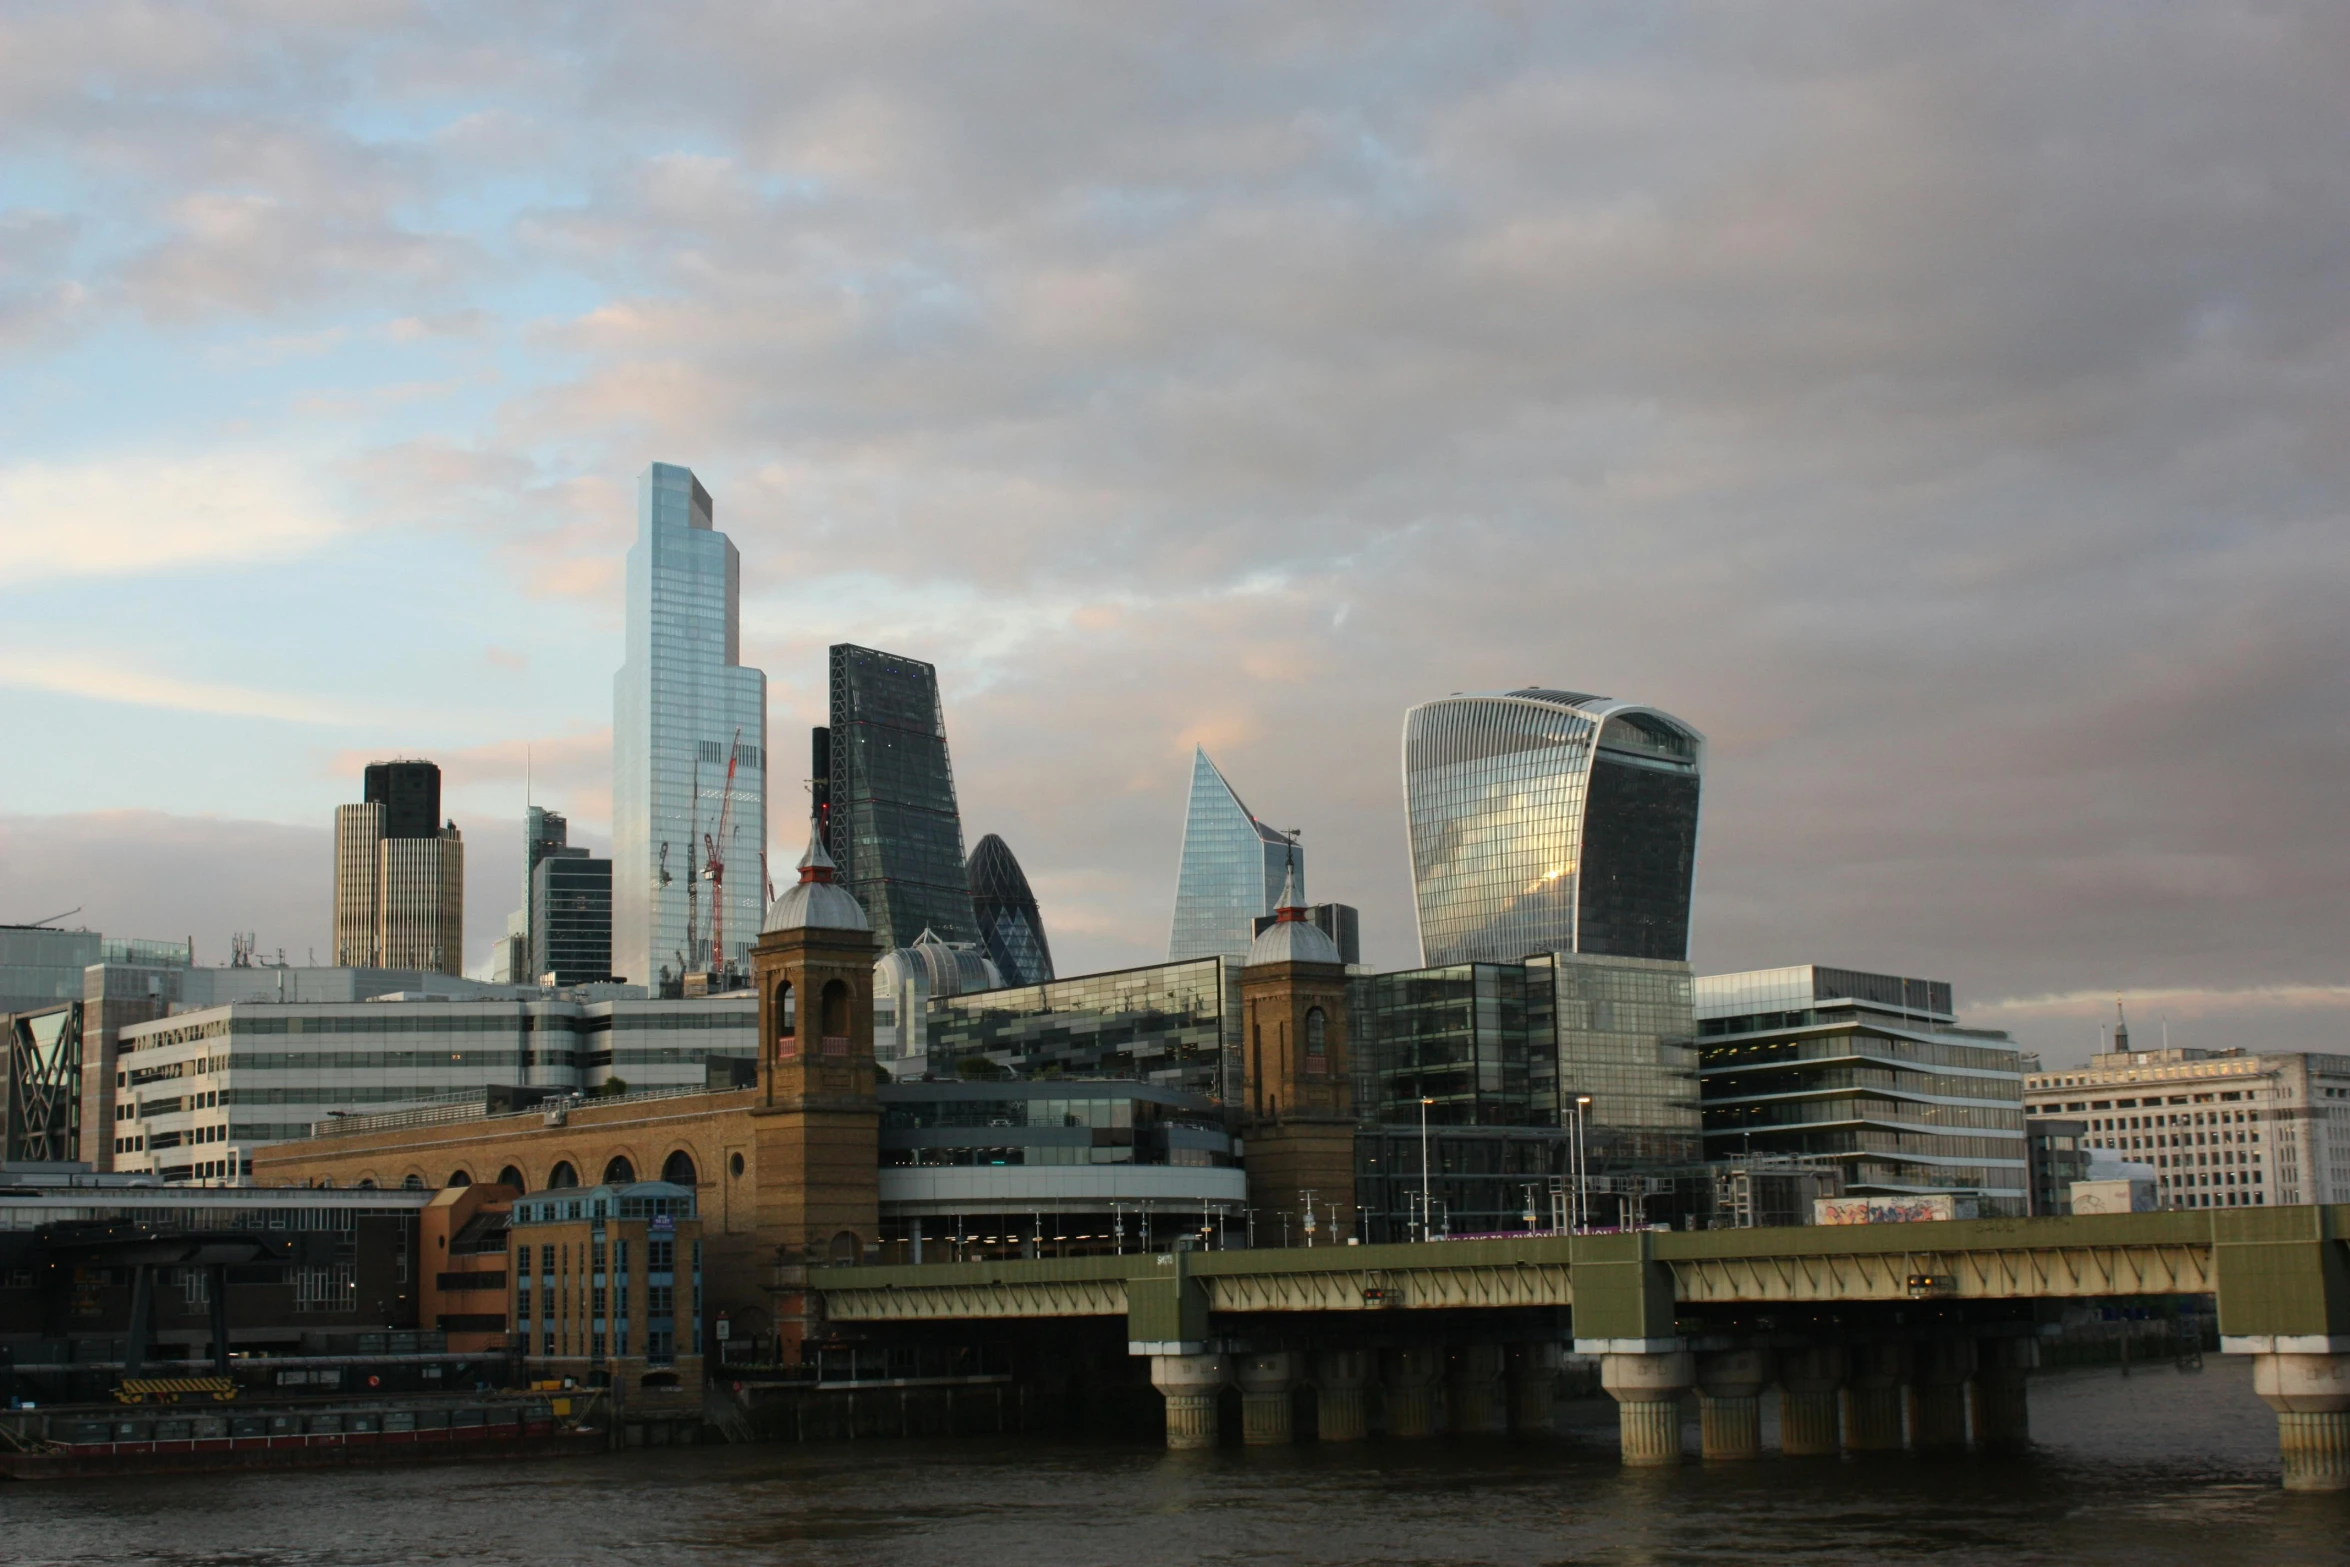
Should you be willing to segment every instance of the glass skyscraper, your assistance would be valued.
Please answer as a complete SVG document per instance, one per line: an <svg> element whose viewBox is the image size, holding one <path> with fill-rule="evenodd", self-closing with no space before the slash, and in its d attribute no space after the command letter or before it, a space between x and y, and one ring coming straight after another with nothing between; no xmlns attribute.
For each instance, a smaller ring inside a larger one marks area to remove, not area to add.
<svg viewBox="0 0 2350 1567"><path fill-rule="evenodd" d="M829 788L825 791L830 850L840 869L842 882L868 912L883 952L910 945L926 928L946 942L974 942L978 936L966 870L959 814L935 669L928 663L845 643L830 650Z"/></svg>
<svg viewBox="0 0 2350 1567"><path fill-rule="evenodd" d="M765 678L739 662L740 559L732 540L714 529L712 499L688 468L655 462L639 480L640 531L626 564L626 659L615 679L612 910L612 966L631 982L654 985L715 966L745 967L764 912L761 862L766 848ZM723 927L723 951L713 952L713 932Z"/></svg>
<svg viewBox="0 0 2350 1567"><path fill-rule="evenodd" d="M1424 963L1432 967L1482 961L1515 962L1539 952L1581 953L1677 962L1685 960L1704 748L1701 734L1653 708L1577 693L1527 687L1506 693L1455 696L1414 707L1405 717L1403 761L1418 922Z"/></svg>
<svg viewBox="0 0 2350 1567"><path fill-rule="evenodd" d="M1054 979L1054 970L1038 904L1015 857L1000 837L989 833L974 846L969 859L969 885L981 943L987 956L995 963L1005 985L1013 987L1041 984Z"/></svg>
<svg viewBox="0 0 2350 1567"><path fill-rule="evenodd" d="M1209 955L1244 961L1254 938L1254 920L1275 911L1287 870L1295 864L1298 899L1305 898L1305 863L1302 847L1294 837L1258 822L1201 747L1196 747L1168 956L1170 963Z"/></svg>

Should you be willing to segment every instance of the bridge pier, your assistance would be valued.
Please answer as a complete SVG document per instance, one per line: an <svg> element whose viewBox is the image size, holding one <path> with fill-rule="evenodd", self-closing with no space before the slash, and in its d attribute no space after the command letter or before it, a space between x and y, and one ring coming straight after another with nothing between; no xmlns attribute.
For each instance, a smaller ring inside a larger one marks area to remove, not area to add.
<svg viewBox="0 0 2350 1567"><path fill-rule="evenodd" d="M1498 1344L1472 1343L1453 1351L1448 1391L1449 1430L1454 1434L1497 1434L1506 1430L1507 1410L1502 1391L1503 1351Z"/></svg>
<svg viewBox="0 0 2350 1567"><path fill-rule="evenodd" d="M1744 1348L1699 1354L1696 1374L1701 1430L1701 1455L1708 1460L1754 1459L1762 1456L1760 1394L1771 1378L1770 1355L1766 1349Z"/></svg>
<svg viewBox="0 0 2350 1567"><path fill-rule="evenodd" d="M2277 1412L2284 1489L2303 1491L2350 1491L2350 1353L2306 1353L2270 1352L2254 1354L2253 1376L2255 1392Z"/></svg>
<svg viewBox="0 0 2350 1567"><path fill-rule="evenodd" d="M1367 1388L1372 1372L1371 1353L1360 1349L1323 1350L1316 1355L1314 1374L1318 1439L1325 1442L1364 1440L1368 1435Z"/></svg>
<svg viewBox="0 0 2350 1567"><path fill-rule="evenodd" d="M1904 1448L1903 1390L1909 1376L1910 1345L1902 1340L1876 1340L1854 1344L1849 1352L1846 1385L1843 1392L1842 1417L1844 1447L1849 1452L1898 1452Z"/></svg>
<svg viewBox="0 0 2350 1567"><path fill-rule="evenodd" d="M2039 1362L2037 1338L2020 1334L1981 1338L1977 1350L1977 1367L1970 1389L1973 1436L1978 1450L2019 1449L2029 1445L2028 1374Z"/></svg>
<svg viewBox="0 0 2350 1567"><path fill-rule="evenodd" d="M1557 1372L1559 1349L1556 1343L1536 1342L1509 1346L1507 1377L1510 1425L1516 1433L1550 1435L1555 1433Z"/></svg>
<svg viewBox="0 0 2350 1567"><path fill-rule="evenodd" d="M1839 1344L1814 1344L1780 1350L1776 1358L1780 1398L1781 1451L1787 1456L1832 1456L1841 1452L1841 1421L1840 1394L1846 1373L1845 1352Z"/></svg>
<svg viewBox="0 0 2350 1567"><path fill-rule="evenodd" d="M1921 1452L1965 1447L1967 1440L1967 1384L1975 1375L1977 1360L1975 1340L1970 1336L1938 1335L1920 1339L1913 1351L1909 1395L1910 1447Z"/></svg>
<svg viewBox="0 0 2350 1567"><path fill-rule="evenodd" d="M1294 1441L1293 1391L1298 1380L1299 1355L1285 1350L1244 1355L1238 1363L1237 1378L1242 1400L1242 1439L1245 1445L1288 1445Z"/></svg>
<svg viewBox="0 0 2350 1567"><path fill-rule="evenodd" d="M1167 1446L1172 1450L1214 1448L1219 1438L1218 1397L1230 1374L1228 1358L1222 1354L1162 1354L1152 1356L1151 1380L1165 1398Z"/></svg>
<svg viewBox="0 0 2350 1567"><path fill-rule="evenodd" d="M1644 1467L1678 1465L1682 1460L1680 1425L1682 1398L1696 1382L1695 1356L1685 1350L1659 1353L1608 1353L1602 1359L1602 1387L1618 1404L1622 1463Z"/></svg>
<svg viewBox="0 0 2350 1567"><path fill-rule="evenodd" d="M1437 1387L1443 1369L1441 1352L1431 1346L1414 1346L1386 1351L1381 1390L1386 1433L1390 1438L1426 1438L1435 1435Z"/></svg>

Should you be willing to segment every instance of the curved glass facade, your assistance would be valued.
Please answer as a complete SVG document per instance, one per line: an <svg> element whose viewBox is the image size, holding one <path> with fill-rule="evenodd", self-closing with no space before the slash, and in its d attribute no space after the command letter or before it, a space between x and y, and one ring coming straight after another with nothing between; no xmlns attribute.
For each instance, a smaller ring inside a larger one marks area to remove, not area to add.
<svg viewBox="0 0 2350 1567"><path fill-rule="evenodd" d="M1652 709L1578 693L1528 687L1514 692L1453 697L1420 705L1406 714L1403 761L1417 912L1424 963L1432 967L1480 961L1514 962L1538 952L1573 952L1669 961L1685 961L1704 743L1695 729Z"/></svg>
<svg viewBox="0 0 2350 1567"><path fill-rule="evenodd" d="M974 846L969 859L969 888L981 943L1008 986L1038 985L1056 977L1038 904L1015 857L1000 837L989 833Z"/></svg>
<svg viewBox="0 0 2350 1567"><path fill-rule="evenodd" d="M1294 863L1298 879L1296 897L1304 900L1304 854L1296 839L1257 821L1202 748L1196 748L1168 957L1171 963L1210 955L1244 961L1254 937L1256 918L1275 912L1286 872Z"/></svg>

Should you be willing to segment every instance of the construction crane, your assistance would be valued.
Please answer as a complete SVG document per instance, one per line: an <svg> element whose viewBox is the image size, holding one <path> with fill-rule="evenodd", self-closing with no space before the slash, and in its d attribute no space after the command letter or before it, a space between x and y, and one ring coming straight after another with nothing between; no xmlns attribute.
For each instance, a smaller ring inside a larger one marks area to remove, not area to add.
<svg viewBox="0 0 2350 1567"><path fill-rule="evenodd" d="M689 870L687 881L687 922L685 951L681 958L681 974L691 971L702 960L697 938L698 929L697 906L699 875ZM700 835L698 826L699 792L699 749L692 774L692 791L686 852L689 863L693 857L695 838Z"/></svg>
<svg viewBox="0 0 2350 1567"><path fill-rule="evenodd" d="M703 840L705 850L703 876L710 882L711 930L711 973L726 973L730 968L726 953L724 928L725 912L723 889L726 856L729 851L732 827L733 787L740 746L741 731L738 726L730 744L721 805L715 835L705 834Z"/></svg>

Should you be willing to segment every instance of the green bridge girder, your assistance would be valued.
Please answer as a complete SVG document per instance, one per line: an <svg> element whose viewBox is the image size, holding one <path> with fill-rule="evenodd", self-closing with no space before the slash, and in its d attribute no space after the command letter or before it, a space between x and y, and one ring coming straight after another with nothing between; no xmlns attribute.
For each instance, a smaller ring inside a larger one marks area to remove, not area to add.
<svg viewBox="0 0 2350 1567"><path fill-rule="evenodd" d="M1636 1341L1668 1338L1683 1307L1918 1300L1999 1301L2206 1293L2216 1295L2223 1336L2350 1350L2350 1205L1699 1232L1657 1232L884 1266L810 1267L805 1279L832 1324L1127 1315L1130 1344L1173 1347L1207 1340L1214 1315L1571 1307L1578 1340Z"/></svg>

